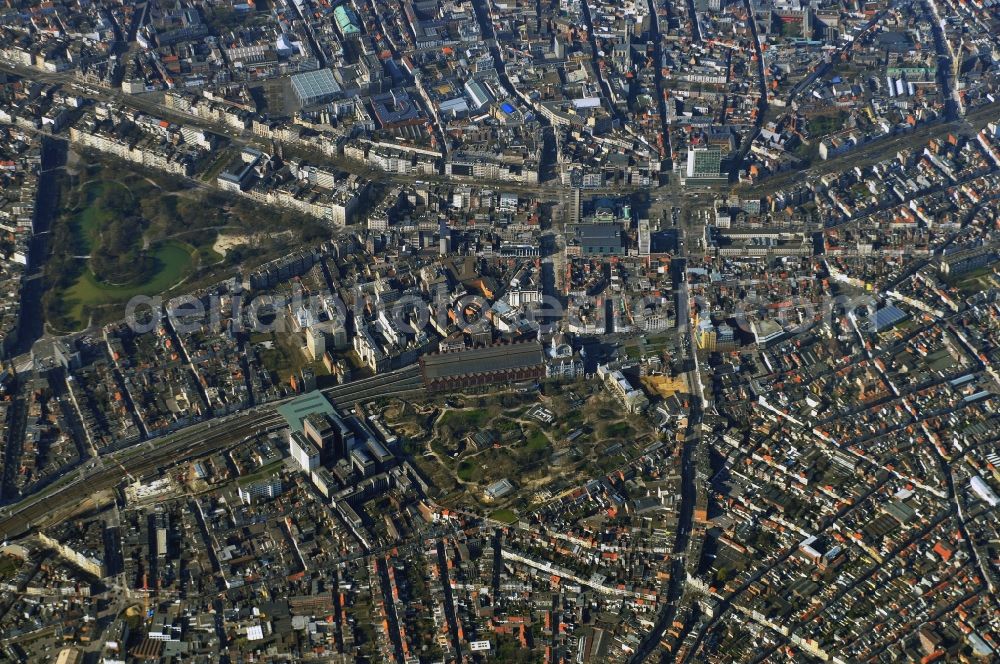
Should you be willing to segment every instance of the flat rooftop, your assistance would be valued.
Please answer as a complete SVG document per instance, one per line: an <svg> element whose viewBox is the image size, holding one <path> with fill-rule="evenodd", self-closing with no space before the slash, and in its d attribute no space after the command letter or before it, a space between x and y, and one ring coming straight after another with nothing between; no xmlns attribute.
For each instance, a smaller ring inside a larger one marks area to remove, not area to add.
<svg viewBox="0 0 1000 664"><path fill-rule="evenodd" d="M290 429L294 432L302 432L302 423L309 414L320 413L337 417L336 411L333 406L320 391L316 390L299 396L287 403L277 407L277 411L286 421Z"/></svg>
<svg viewBox="0 0 1000 664"><path fill-rule="evenodd" d="M422 356L421 360L425 378L429 380L480 373L490 373L540 365L544 362L541 344L535 341L510 344L500 344L484 347Z"/></svg>

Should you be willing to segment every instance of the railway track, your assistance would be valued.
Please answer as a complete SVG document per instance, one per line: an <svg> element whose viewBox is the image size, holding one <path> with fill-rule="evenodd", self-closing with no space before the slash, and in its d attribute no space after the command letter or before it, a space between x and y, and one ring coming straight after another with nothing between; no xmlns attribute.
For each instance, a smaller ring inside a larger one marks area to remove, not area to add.
<svg viewBox="0 0 1000 664"><path fill-rule="evenodd" d="M324 394L337 406L343 407L379 397L400 396L417 396L425 394L419 370L414 366L386 374L324 390ZM343 390L353 386L353 389Z"/></svg>
<svg viewBox="0 0 1000 664"><path fill-rule="evenodd" d="M274 409L278 402L222 418L201 422L163 437L145 441L105 454L83 466L67 472L66 477L73 477L0 511L0 541L23 535L44 520L56 519L96 492L113 488L129 477L140 478L165 466L208 455L283 424L283 418ZM325 389L324 394L337 406L342 408L379 397L396 396L419 396L425 393L417 366L410 367Z"/></svg>
<svg viewBox="0 0 1000 664"><path fill-rule="evenodd" d="M245 421L228 426L214 428L202 425L195 431L185 430L165 442L161 440L148 441L121 451L119 455L109 454L99 460L96 466L86 466L68 473L74 478L68 483L58 486L53 490L30 496L12 508L9 514L0 520L0 539L7 539L21 535L41 521L57 517L97 492L115 487L128 477L139 478L163 466L212 453L239 442L274 424L275 413L256 413ZM152 443L152 449L144 449Z"/></svg>

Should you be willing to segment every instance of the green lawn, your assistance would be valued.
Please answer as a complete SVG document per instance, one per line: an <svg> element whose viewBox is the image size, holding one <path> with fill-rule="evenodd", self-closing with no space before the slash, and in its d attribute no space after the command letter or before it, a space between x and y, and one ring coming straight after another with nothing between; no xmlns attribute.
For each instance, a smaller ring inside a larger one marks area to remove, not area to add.
<svg viewBox="0 0 1000 664"><path fill-rule="evenodd" d="M992 274L993 266L987 266L952 279L946 280L949 285L955 286L965 295L972 295L981 291L991 288L993 280Z"/></svg>
<svg viewBox="0 0 1000 664"><path fill-rule="evenodd" d="M62 293L70 317L82 327L88 323L85 308L110 305L124 304L131 298L138 295L152 296L167 291L187 276L194 263L195 249L189 245L176 241L168 241L152 250L157 264L156 271L151 278L142 283L117 285L100 282L88 267L76 282Z"/></svg>
<svg viewBox="0 0 1000 664"><path fill-rule="evenodd" d="M221 151L219 155L206 171L201 177L202 181L207 182L214 182L222 171L235 156L231 150L227 149Z"/></svg>
<svg viewBox="0 0 1000 664"><path fill-rule="evenodd" d="M118 213L102 204L103 196L112 187L120 187L129 193L135 202L136 192L127 184L117 180L107 179L87 183L75 192L76 203L68 221L72 235L73 253L83 265L83 269L72 284L62 289L58 294L65 307L64 324L73 326L78 329L87 325L92 314L97 309L123 305L131 298L138 295L154 296L169 290L190 274L195 265L206 262L215 262L221 258L208 248L199 249L178 240L168 240L152 246L149 251L155 261L155 269L149 277L132 283L112 284L99 280L90 267L88 259L81 257L90 256L101 241L100 234L114 222ZM136 227L134 242L141 243L142 228ZM134 184L140 191L150 189L141 179Z"/></svg>
<svg viewBox="0 0 1000 664"><path fill-rule="evenodd" d="M112 213L99 205L95 204L96 200L100 197L106 187L113 186L125 186L115 182L92 182L85 187L83 194L87 206L76 216L78 237L81 242L81 252L90 253L97 240L97 236L101 228L110 221Z"/></svg>
<svg viewBox="0 0 1000 664"><path fill-rule="evenodd" d="M474 462L465 460L459 463L456 471L459 478L465 482L479 482L482 478L482 471L478 464Z"/></svg>
<svg viewBox="0 0 1000 664"><path fill-rule="evenodd" d="M608 438L629 438L633 433L632 427L628 424L624 422L617 422L608 426L605 433Z"/></svg>
<svg viewBox="0 0 1000 664"><path fill-rule="evenodd" d="M312 361L303 354L301 346L304 342L303 336L297 334L293 335L283 333L269 332L251 335L251 343L257 343L272 342L270 348L262 349L260 353L262 366L268 371L277 376L279 381L284 382L288 381L291 376L299 374L304 368L311 368L316 378L319 387L324 382L322 378L330 376L322 361Z"/></svg>
<svg viewBox="0 0 1000 664"><path fill-rule="evenodd" d="M654 353L660 353L668 347L670 339L669 335L655 335L646 338L644 343L646 352L647 354Z"/></svg>
<svg viewBox="0 0 1000 664"><path fill-rule="evenodd" d="M532 452L541 451L549 447L549 441L543 433L539 431L535 431L528 437L527 444L527 449Z"/></svg>
<svg viewBox="0 0 1000 664"><path fill-rule="evenodd" d="M444 414L440 421L440 426L451 426L455 431L469 432L482 427L488 419L489 415L485 409L471 409L470 410L454 411L450 411Z"/></svg>
<svg viewBox="0 0 1000 664"><path fill-rule="evenodd" d="M509 509L499 509L490 514L490 518L503 523L512 524L518 521L518 517L516 513Z"/></svg>
<svg viewBox="0 0 1000 664"><path fill-rule="evenodd" d="M223 255L217 252L209 245L204 245L197 248L199 263L201 266L212 265L218 263L224 259Z"/></svg>
<svg viewBox="0 0 1000 664"><path fill-rule="evenodd" d="M836 132L844 129L846 120L848 115L846 111L839 111L826 115L821 115L810 118L808 122L808 127L810 134L814 137L820 138L828 134Z"/></svg>
<svg viewBox="0 0 1000 664"><path fill-rule="evenodd" d="M624 345L623 349L625 354L628 359L632 360L636 360L640 359L641 352L637 342L630 341Z"/></svg>
<svg viewBox="0 0 1000 664"><path fill-rule="evenodd" d="M6 579L13 575L18 569L20 565L14 557L5 555L0 557L0 579Z"/></svg>
<svg viewBox="0 0 1000 664"><path fill-rule="evenodd" d="M252 473L240 477L237 481L237 486L244 487L256 481L268 478L280 472L283 465L283 460L277 460L258 469Z"/></svg>
<svg viewBox="0 0 1000 664"><path fill-rule="evenodd" d="M109 180L101 182L94 181L87 184L81 189L76 192L77 210L71 222L77 251L81 255L86 255L91 253L99 238L100 230L110 222L114 213L97 203L107 187L119 187L132 194L131 190L124 184L117 181Z"/></svg>

